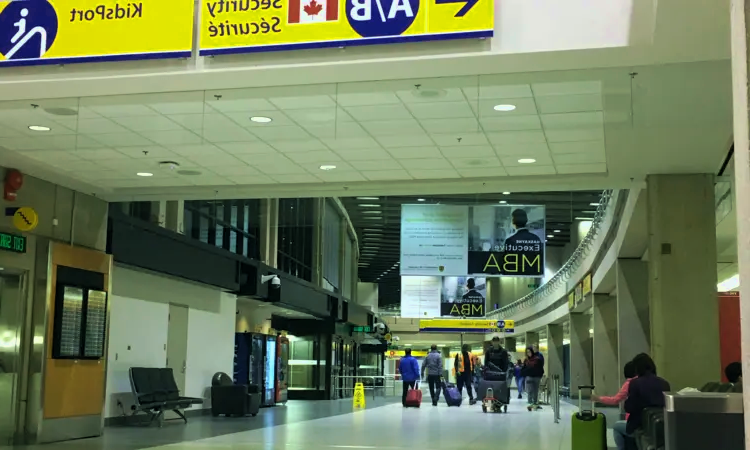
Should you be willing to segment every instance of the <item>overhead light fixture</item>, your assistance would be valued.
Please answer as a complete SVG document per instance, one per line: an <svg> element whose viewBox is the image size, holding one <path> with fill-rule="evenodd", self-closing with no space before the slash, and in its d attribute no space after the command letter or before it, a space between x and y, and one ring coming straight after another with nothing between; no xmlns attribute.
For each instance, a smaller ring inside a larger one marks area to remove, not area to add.
<svg viewBox="0 0 750 450"><path fill-rule="evenodd" d="M516 106L511 104L497 104L499 105L495 105L493 109L500 112L505 112L512 111L516 109Z"/></svg>
<svg viewBox="0 0 750 450"><path fill-rule="evenodd" d="M587 214L596 214L596 211L592 211L590 210L588 211L582 211L582 213Z"/></svg>
<svg viewBox="0 0 750 450"><path fill-rule="evenodd" d="M530 158L522 158L518 160L518 163L523 164L531 164L536 162L536 159Z"/></svg>
<svg viewBox="0 0 750 450"><path fill-rule="evenodd" d="M507 204L507 201L503 200L499 201L500 204Z"/></svg>
<svg viewBox="0 0 750 450"><path fill-rule="evenodd" d="M600 203L596 202L592 202L591 204L590 202L590 206L600 206Z"/></svg>
<svg viewBox="0 0 750 450"><path fill-rule="evenodd" d="M356 197L356 199L361 200L379 200L379 197Z"/></svg>
<svg viewBox="0 0 750 450"><path fill-rule="evenodd" d="M740 281L739 274L737 274L717 284L717 292L726 292L731 291L737 289L740 285Z"/></svg>
<svg viewBox="0 0 750 450"><path fill-rule="evenodd" d="M424 202L427 200L423 198L418 198L417 201L420 202Z"/></svg>
<svg viewBox="0 0 750 450"><path fill-rule="evenodd" d="M547 238L554 238L554 235L547 235Z"/></svg>
<svg viewBox="0 0 750 450"><path fill-rule="evenodd" d="M360 204L357 206L365 208L378 208L382 206L378 204Z"/></svg>
<svg viewBox="0 0 750 450"><path fill-rule="evenodd" d="M380 220L383 218L380 216L366 216L362 218L364 219L375 220Z"/></svg>
<svg viewBox="0 0 750 450"><path fill-rule="evenodd" d="M149 177L153 176L153 173L147 172L139 172L135 175L142 177Z"/></svg>
<svg viewBox="0 0 750 450"><path fill-rule="evenodd" d="M37 125L31 125L27 127L29 128L28 129L32 131L43 132L50 131L51 129L50 127Z"/></svg>
<svg viewBox="0 0 750 450"><path fill-rule="evenodd" d="M555 233L560 233L561 231L562 230L556 229L552 231Z"/></svg>
<svg viewBox="0 0 750 450"><path fill-rule="evenodd" d="M512 193L510 192L506 191L501 193L504 195L509 195Z"/></svg>
<svg viewBox="0 0 750 450"><path fill-rule="evenodd" d="M593 219L594 218L586 217L575 217L574 220L587 221L592 221Z"/></svg>
<svg viewBox="0 0 750 450"><path fill-rule="evenodd" d="M379 215L383 213L382 212L378 210L365 210L367 211L362 211L362 214L375 214Z"/></svg>
<svg viewBox="0 0 750 450"><path fill-rule="evenodd" d="M322 165L319 167L321 170L328 171L336 169L337 166L335 165Z"/></svg>
<svg viewBox="0 0 750 450"><path fill-rule="evenodd" d="M273 121L273 119L269 117L261 116L254 116L249 118L251 121L257 123L269 123Z"/></svg>

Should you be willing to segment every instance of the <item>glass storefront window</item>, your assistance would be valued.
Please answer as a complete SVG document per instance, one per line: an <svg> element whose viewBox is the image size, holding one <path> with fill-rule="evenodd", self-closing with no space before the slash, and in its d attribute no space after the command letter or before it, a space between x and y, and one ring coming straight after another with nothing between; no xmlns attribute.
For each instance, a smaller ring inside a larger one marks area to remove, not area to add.
<svg viewBox="0 0 750 450"><path fill-rule="evenodd" d="M318 364L318 359L316 353L317 336L307 336L299 337L288 335L289 343L289 354L288 369L289 375L288 388L291 390L313 390L318 389L315 374Z"/></svg>

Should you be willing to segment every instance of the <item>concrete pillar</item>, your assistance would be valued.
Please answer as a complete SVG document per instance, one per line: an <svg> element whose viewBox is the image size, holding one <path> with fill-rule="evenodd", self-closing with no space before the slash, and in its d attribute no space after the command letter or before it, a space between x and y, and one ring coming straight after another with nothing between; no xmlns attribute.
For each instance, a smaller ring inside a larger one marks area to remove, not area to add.
<svg viewBox="0 0 750 450"><path fill-rule="evenodd" d="M278 199L262 199L260 205L259 249L260 253L261 261L271 267L277 268L278 236L278 229L279 225L278 216Z"/></svg>
<svg viewBox="0 0 750 450"><path fill-rule="evenodd" d="M593 298L593 331L593 381L597 392L603 395L615 395L621 386L621 376L622 370L618 358L617 304L617 299L608 295L595 294Z"/></svg>
<svg viewBox="0 0 750 450"><path fill-rule="evenodd" d="M741 324L743 373L750 373L750 300L750 239L750 119L749 115L750 101L748 89L748 63L750 63L748 39L749 34L748 23L750 12L750 0L731 0L731 31L734 126L734 139L735 151L734 156L735 184L737 227L738 260L740 281L740 296L746 300L740 302L740 316ZM750 388L744 388L744 411L750 411ZM750 437L750 414L744 414L745 435ZM750 450L750 441L746 440L745 448Z"/></svg>
<svg viewBox="0 0 750 450"><path fill-rule="evenodd" d="M561 384L562 384L563 374L563 351L564 343L563 344L564 335L563 324L547 324L547 342L548 352L545 364L545 369L546 373L550 379L555 375L559 375Z"/></svg>
<svg viewBox="0 0 750 450"><path fill-rule="evenodd" d="M714 177L710 174L689 174L685 175L651 175L647 177L648 194L649 268L649 284L652 356L657 366L659 374L669 381L673 390L703 385L706 380L717 380L721 377L717 288L717 259L714 191ZM695 361L700 361L704 370L695 370ZM700 340L695 338L696 330L701 330Z"/></svg>
<svg viewBox="0 0 750 450"><path fill-rule="evenodd" d="M616 299L617 305L618 359L618 367L622 367L640 353L650 353L650 323L648 281L648 263L639 259L619 259L616 264Z"/></svg>
<svg viewBox="0 0 750 450"><path fill-rule="evenodd" d="M184 234L184 201L179 200L177 201L166 201L165 210L165 218L164 227L172 231L182 234Z"/></svg>
<svg viewBox="0 0 750 450"><path fill-rule="evenodd" d="M591 374L592 344L592 340L590 332L591 316L587 314L577 314L570 314L570 390L571 396L578 396L578 385L588 385L592 384Z"/></svg>
<svg viewBox="0 0 750 450"><path fill-rule="evenodd" d="M537 332L526 332L525 335L525 343L526 347L533 346L538 352L539 350L539 333Z"/></svg>
<svg viewBox="0 0 750 450"><path fill-rule="evenodd" d="M151 220L156 224L164 228L166 223L167 205L167 201L155 201L151 203Z"/></svg>
<svg viewBox="0 0 750 450"><path fill-rule="evenodd" d="M505 349L509 352L515 355L516 349L516 342L517 344L516 338L512 337L505 337L503 342L502 344ZM518 358L518 356L515 357Z"/></svg>

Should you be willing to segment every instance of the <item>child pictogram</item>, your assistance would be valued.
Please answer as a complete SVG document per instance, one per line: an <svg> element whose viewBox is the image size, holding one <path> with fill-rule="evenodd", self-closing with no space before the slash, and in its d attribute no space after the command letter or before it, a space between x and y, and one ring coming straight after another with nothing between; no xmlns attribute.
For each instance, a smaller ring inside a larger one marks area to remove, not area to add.
<svg viewBox="0 0 750 450"><path fill-rule="evenodd" d="M35 59L42 58L47 52L54 42L58 27L56 9L47 1L24 1L22 2L12 2L0 11L0 54L4 55L6 59Z"/></svg>

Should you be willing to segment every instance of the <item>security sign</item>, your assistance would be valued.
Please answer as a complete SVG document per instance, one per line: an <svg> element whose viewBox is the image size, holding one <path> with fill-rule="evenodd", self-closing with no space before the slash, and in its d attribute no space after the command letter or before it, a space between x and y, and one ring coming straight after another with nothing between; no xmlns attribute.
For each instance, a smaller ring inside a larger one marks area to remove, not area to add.
<svg viewBox="0 0 750 450"><path fill-rule="evenodd" d="M494 23L494 0L205 0L203 5L200 39L200 55L210 55L377 44L404 42L492 37Z"/></svg>
<svg viewBox="0 0 750 450"><path fill-rule="evenodd" d="M98 61L190 57L192 48L192 35L194 4L190 1L56 0L0 0L0 66L73 63Z"/></svg>
<svg viewBox="0 0 750 450"><path fill-rule="evenodd" d="M24 231L31 231L35 229L38 225L39 221L38 215L34 209L29 207L21 207L16 210L13 217L13 223L15 227L19 230Z"/></svg>

